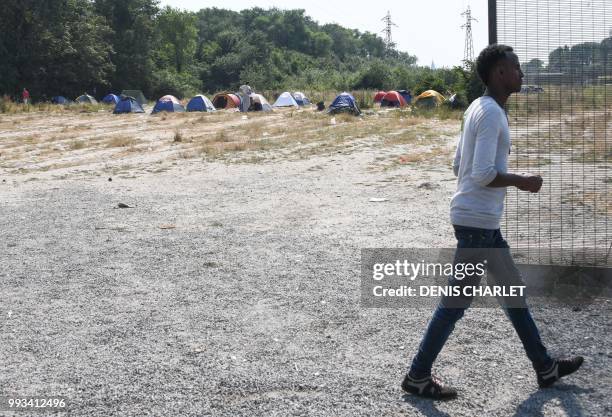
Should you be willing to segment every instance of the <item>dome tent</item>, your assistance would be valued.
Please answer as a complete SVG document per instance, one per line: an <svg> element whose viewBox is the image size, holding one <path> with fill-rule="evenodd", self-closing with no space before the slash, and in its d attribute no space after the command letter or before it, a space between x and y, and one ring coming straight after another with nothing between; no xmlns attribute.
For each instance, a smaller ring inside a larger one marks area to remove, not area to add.
<svg viewBox="0 0 612 417"><path fill-rule="evenodd" d="M113 113L115 114L132 113L145 113L142 107L134 97L121 95L119 102L115 106Z"/></svg>
<svg viewBox="0 0 612 417"><path fill-rule="evenodd" d="M415 104L420 107L426 107L428 108L440 106L445 100L444 96L438 92L434 90L427 90L415 98Z"/></svg>
<svg viewBox="0 0 612 417"><path fill-rule="evenodd" d="M397 90L398 93L403 97L406 102L406 104L411 104L413 98L411 92L408 90Z"/></svg>
<svg viewBox="0 0 612 417"><path fill-rule="evenodd" d="M120 100L120 98L116 95L111 93L111 94L106 95L102 100L103 103L108 104L117 104Z"/></svg>
<svg viewBox="0 0 612 417"><path fill-rule="evenodd" d="M75 99L76 102L82 104L97 104L97 100L92 96L89 95L85 93L86 94L84 94L80 96Z"/></svg>
<svg viewBox="0 0 612 417"><path fill-rule="evenodd" d="M240 100L238 96L234 94L223 92L224 93L219 93L215 95L212 101L213 106L217 109L224 109L239 108L240 104Z"/></svg>
<svg viewBox="0 0 612 417"><path fill-rule="evenodd" d="M151 114L155 114L159 112L184 112L185 110L183 106L182 106L177 98L171 95L167 95L160 98L156 103L153 109Z"/></svg>
<svg viewBox="0 0 612 417"><path fill-rule="evenodd" d="M273 111L272 107L265 98L261 94L253 93L250 95L251 105L248 111Z"/></svg>
<svg viewBox="0 0 612 417"><path fill-rule="evenodd" d="M381 103L381 107L405 107L407 103L403 97L399 93L395 91L390 91L382 98Z"/></svg>
<svg viewBox="0 0 612 417"><path fill-rule="evenodd" d="M384 97L387 93L388 92L383 91L379 91L375 94L374 98L374 102L376 103L380 103Z"/></svg>
<svg viewBox="0 0 612 417"><path fill-rule="evenodd" d="M186 109L189 112L197 112L195 111L204 112L212 112L217 111L212 103L206 96L202 95L195 95L188 103Z"/></svg>
<svg viewBox="0 0 612 417"><path fill-rule="evenodd" d="M273 107L299 107L298 103L297 102L292 95L289 92L285 92L281 94L273 105Z"/></svg>
<svg viewBox="0 0 612 417"><path fill-rule="evenodd" d="M124 96L133 97L141 106L146 105L147 101L144 95L141 90L123 90L120 95Z"/></svg>
<svg viewBox="0 0 612 417"><path fill-rule="evenodd" d="M309 99L308 99L304 93L300 92L294 92L292 95L298 105L298 106L302 106L309 105L311 104Z"/></svg>
<svg viewBox="0 0 612 417"><path fill-rule="evenodd" d="M73 102L63 96L54 96L51 100L52 103L55 104L63 105L70 104Z"/></svg>
<svg viewBox="0 0 612 417"><path fill-rule="evenodd" d="M361 114L361 112L354 97L347 92L343 92L337 96L329 107L328 113L335 114L345 112L353 114L357 116Z"/></svg>

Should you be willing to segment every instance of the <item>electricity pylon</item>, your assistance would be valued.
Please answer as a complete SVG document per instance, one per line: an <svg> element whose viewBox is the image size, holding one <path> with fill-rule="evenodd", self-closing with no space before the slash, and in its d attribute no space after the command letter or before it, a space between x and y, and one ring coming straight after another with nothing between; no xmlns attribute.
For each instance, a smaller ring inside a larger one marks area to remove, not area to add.
<svg viewBox="0 0 612 417"><path fill-rule="evenodd" d="M466 18L466 23L460 27L465 28L466 34L465 42L464 59L464 64L467 68L468 62L473 62L474 58L473 42L472 31L472 21L479 21L471 16L471 10L469 4L467 10L460 15L467 17Z"/></svg>

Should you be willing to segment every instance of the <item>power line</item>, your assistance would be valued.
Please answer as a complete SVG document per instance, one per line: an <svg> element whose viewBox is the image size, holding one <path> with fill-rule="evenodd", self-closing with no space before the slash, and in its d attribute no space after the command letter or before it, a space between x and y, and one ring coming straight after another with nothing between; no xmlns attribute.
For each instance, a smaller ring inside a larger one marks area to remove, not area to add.
<svg viewBox="0 0 612 417"><path fill-rule="evenodd" d="M385 27L382 32L383 33L385 34L385 46L387 50L393 49L394 45L395 46L392 40L392 26L394 26L398 27L391 19L390 11L389 10L387 14L384 18L380 19L385 22Z"/></svg>
<svg viewBox="0 0 612 417"><path fill-rule="evenodd" d="M465 28L466 33L464 55L464 64L467 68L468 63L474 61L473 39L472 34L472 21L479 21L471 16L471 11L469 4L466 11L460 14L466 17L466 23L460 27Z"/></svg>

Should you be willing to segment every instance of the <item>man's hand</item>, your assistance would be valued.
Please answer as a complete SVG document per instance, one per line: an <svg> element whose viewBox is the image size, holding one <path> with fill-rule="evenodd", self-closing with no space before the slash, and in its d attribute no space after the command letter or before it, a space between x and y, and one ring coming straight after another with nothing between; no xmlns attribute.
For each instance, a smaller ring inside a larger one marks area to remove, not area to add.
<svg viewBox="0 0 612 417"><path fill-rule="evenodd" d="M523 191L527 191L533 193L538 193L542 187L543 181L542 177L538 175L521 175L521 181L515 186Z"/></svg>

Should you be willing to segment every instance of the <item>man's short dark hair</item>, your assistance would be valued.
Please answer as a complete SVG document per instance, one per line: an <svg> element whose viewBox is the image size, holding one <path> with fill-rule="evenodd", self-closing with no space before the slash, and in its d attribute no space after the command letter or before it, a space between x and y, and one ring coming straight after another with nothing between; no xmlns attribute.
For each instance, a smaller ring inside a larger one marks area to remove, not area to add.
<svg viewBox="0 0 612 417"><path fill-rule="evenodd" d="M513 52L513 48L506 45L494 44L488 46L482 50L477 59L476 64L477 73L484 84L488 86L489 76L491 71L497 64L500 61L507 58L507 52Z"/></svg>

